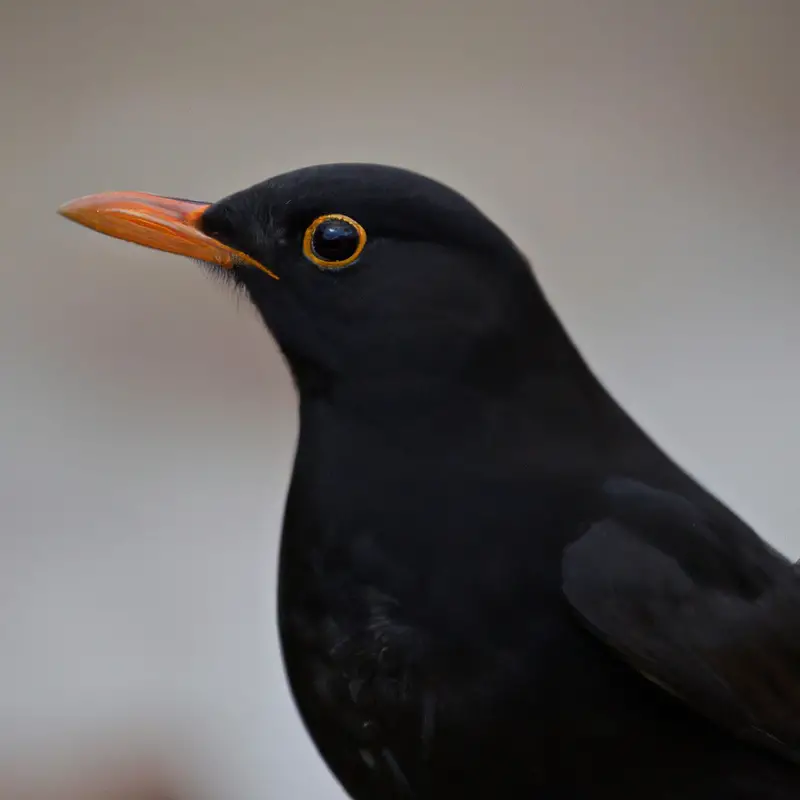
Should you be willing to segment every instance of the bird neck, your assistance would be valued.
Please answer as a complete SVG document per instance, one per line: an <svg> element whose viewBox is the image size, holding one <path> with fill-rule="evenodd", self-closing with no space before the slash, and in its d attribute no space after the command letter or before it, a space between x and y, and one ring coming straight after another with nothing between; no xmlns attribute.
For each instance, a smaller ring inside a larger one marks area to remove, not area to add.
<svg viewBox="0 0 800 800"><path fill-rule="evenodd" d="M586 452L603 449L597 437L617 428L621 410L574 352L567 358L534 361L510 374L468 374L455 377L451 374L381 372L333 380L322 390L318 387L300 389L301 439L323 447L331 430L344 431L355 441L379 441L394 449L410 452L417 448L427 461L432 455L454 461L464 458L481 459L487 463L496 459L512 461L514 452L526 463L532 458L547 458L551 447L563 448L567 442Z"/></svg>
<svg viewBox="0 0 800 800"><path fill-rule="evenodd" d="M397 446L412 447L423 441L426 454L434 447L453 453L463 453L466 447L483 454L516 449L542 452L554 442L569 442L596 449L598 432L604 435L617 430L624 413L596 378L528 271L520 279L518 289L502 306L506 315L480 328L479 335L461 338L452 335L445 343L419 336L414 329L396 331L391 342L379 348L371 341L341 369L320 370L319 364L288 358L301 399L301 426L310 433L332 423L367 430L384 441L393 440Z"/></svg>

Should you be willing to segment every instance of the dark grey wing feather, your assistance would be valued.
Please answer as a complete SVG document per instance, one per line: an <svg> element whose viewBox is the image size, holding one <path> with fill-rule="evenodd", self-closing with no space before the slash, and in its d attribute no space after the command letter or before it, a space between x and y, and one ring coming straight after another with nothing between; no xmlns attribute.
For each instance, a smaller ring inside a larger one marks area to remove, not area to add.
<svg viewBox="0 0 800 800"><path fill-rule="evenodd" d="M754 556L754 539L751 531L722 531L685 499L627 482L625 501L616 492L609 516L595 523L564 552L563 589L567 599L591 630L644 675L735 734L775 750L800 763L800 574L795 566L763 544Z"/></svg>

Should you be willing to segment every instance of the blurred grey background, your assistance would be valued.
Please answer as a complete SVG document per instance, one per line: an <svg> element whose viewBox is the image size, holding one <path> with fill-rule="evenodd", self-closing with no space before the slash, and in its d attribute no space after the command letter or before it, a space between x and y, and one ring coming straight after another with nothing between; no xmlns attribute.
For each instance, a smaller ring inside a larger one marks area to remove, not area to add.
<svg viewBox="0 0 800 800"><path fill-rule="evenodd" d="M277 536L296 432L294 394L276 349L250 309L191 263L91 234L55 216L57 205L74 196L109 189L132 189L212 200L277 172L315 162L363 159L407 166L448 182L482 206L530 255L543 285L591 363L620 400L668 451L777 545L800 558L800 374L800 44L800 4L795 0L411 0L401 3L306 0L54 0L0 1L0 376L0 799L15 800L35 784L61 799L69 782L160 753L191 787L190 800L342 797L299 723L286 689L277 647L273 600Z"/></svg>

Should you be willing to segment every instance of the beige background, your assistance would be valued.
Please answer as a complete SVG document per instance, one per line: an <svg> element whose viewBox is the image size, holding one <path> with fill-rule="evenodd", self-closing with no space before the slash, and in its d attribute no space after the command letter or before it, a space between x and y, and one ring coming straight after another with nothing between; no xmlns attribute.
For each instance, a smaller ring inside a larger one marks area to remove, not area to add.
<svg viewBox="0 0 800 800"><path fill-rule="evenodd" d="M93 235L55 216L56 206L75 195L108 189L136 189L211 200L282 170L324 160L375 160L413 167L453 184L483 206L529 253L548 292L589 358L621 400L664 446L773 541L800 558L800 450L798 353L800 349L800 4L795 0L451 0L412 0L384 5L366 0L217 0L81 0L20 3L0 0L0 376L0 777L36 772L62 782L69 767L84 774L166 740L169 757L188 772L194 800L341 797L300 726L285 687L276 644L273 597L276 542L296 429L293 392L275 347L252 313L190 263Z"/></svg>

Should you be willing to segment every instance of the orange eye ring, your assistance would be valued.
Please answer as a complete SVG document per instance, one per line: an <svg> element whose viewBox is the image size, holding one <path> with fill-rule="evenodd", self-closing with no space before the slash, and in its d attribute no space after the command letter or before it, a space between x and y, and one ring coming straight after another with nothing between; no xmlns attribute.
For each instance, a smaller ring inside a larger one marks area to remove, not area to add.
<svg viewBox="0 0 800 800"><path fill-rule="evenodd" d="M338 270L351 265L360 257L366 243L367 237L365 229L357 222L348 216L340 214L325 214L314 220L305 231L303 242L303 252L306 258L322 270ZM324 233L322 225L327 225L330 239L326 241L320 234ZM330 254L335 256L327 259L323 253L326 246L330 249ZM352 252L341 258L341 253L347 253L348 245L352 245Z"/></svg>

